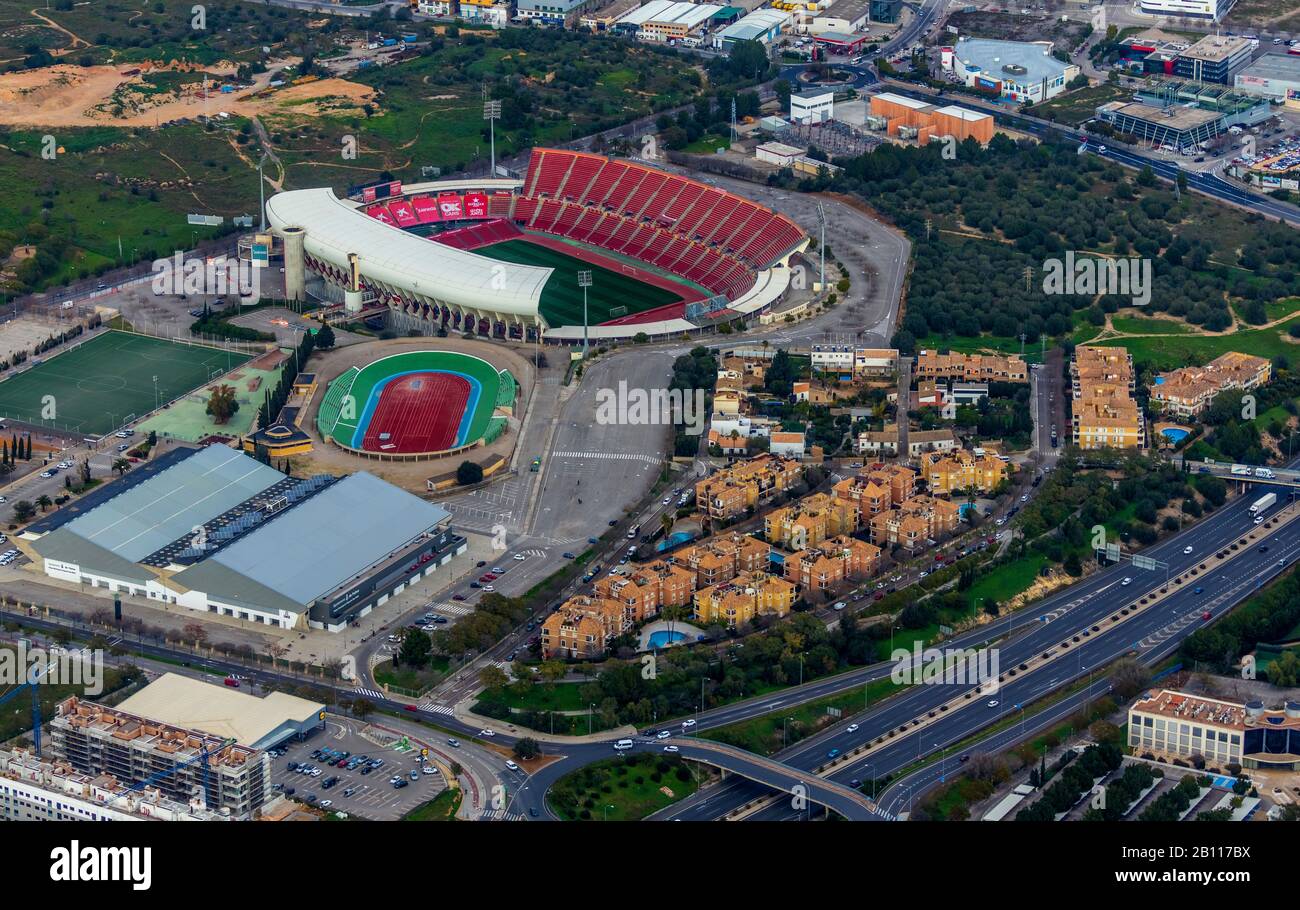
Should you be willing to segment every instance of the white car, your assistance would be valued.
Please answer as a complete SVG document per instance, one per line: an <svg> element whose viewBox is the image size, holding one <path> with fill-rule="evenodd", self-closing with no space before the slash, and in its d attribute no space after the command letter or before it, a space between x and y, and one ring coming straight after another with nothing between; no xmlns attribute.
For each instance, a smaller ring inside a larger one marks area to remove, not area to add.
<svg viewBox="0 0 1300 910"><path fill-rule="evenodd" d="M675 745L667 745L663 747L663 752L668 753L676 753L680 751L679 747Z"/></svg>
<svg viewBox="0 0 1300 910"><path fill-rule="evenodd" d="M525 554L519 553L521 554L515 554L512 558L516 561L523 561L527 558Z"/></svg>
<svg viewBox="0 0 1300 910"><path fill-rule="evenodd" d="M1121 583L1122 586L1129 586L1132 582L1132 577L1124 577Z"/></svg>
<svg viewBox="0 0 1300 910"><path fill-rule="evenodd" d="M667 730L660 730L656 735L656 739L662 740L671 737L671 732Z"/></svg>
<svg viewBox="0 0 1300 910"><path fill-rule="evenodd" d="M995 708L999 705L999 701L995 699L988 701L987 705L990 709Z"/></svg>
<svg viewBox="0 0 1300 910"><path fill-rule="evenodd" d="M49 478L54 476L53 472L49 470L45 470L38 475L42 478Z"/></svg>
<svg viewBox="0 0 1300 910"><path fill-rule="evenodd" d="M505 764L508 769L516 772L520 770L519 766L514 762L510 760L506 760Z"/></svg>
<svg viewBox="0 0 1300 910"><path fill-rule="evenodd" d="M1193 551L1193 546L1188 546L1183 549L1184 555L1190 555Z"/></svg>
<svg viewBox="0 0 1300 910"><path fill-rule="evenodd" d="M328 799L324 799L318 803L319 807L324 808L328 808L333 805L332 800Z"/></svg>
<svg viewBox="0 0 1300 910"><path fill-rule="evenodd" d="M440 772L434 767L426 765L421 772L426 775L434 775Z"/></svg>
<svg viewBox="0 0 1300 910"><path fill-rule="evenodd" d="M689 728L695 726L697 722L695 719L688 719L682 722L682 728Z"/></svg>
<svg viewBox="0 0 1300 910"><path fill-rule="evenodd" d="M859 728L859 724L853 723L855 724L850 724L847 728L847 732L852 733L856 732Z"/></svg>
<svg viewBox="0 0 1300 910"><path fill-rule="evenodd" d="M481 590L485 593L493 593L495 589L491 584L483 586Z"/></svg>
<svg viewBox="0 0 1300 910"><path fill-rule="evenodd" d="M490 729L484 728L479 731L479 735L486 737L491 737L495 736L495 732Z"/></svg>

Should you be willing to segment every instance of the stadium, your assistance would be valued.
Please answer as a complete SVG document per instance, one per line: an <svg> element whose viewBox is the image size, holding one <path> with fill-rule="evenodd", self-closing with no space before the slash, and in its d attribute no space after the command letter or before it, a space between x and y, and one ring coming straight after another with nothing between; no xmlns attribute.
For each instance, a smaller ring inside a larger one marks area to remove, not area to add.
<svg viewBox="0 0 1300 910"><path fill-rule="evenodd" d="M518 384L508 370L501 370L479 357L456 352L420 350L392 354L359 367L351 366L330 383L316 415L316 425L321 437L354 454L380 458L415 459L438 456L494 441L503 431L514 407Z"/></svg>
<svg viewBox="0 0 1300 910"><path fill-rule="evenodd" d="M575 342L583 337L584 292L577 273L591 273L584 300L590 337L597 340L678 334L761 313L782 297L790 283L789 260L810 243L804 231L788 218L730 192L638 162L573 151L534 148L522 179L447 180L405 186L395 181L355 188L345 200L326 188L282 192L266 202L269 223L284 240L287 296L302 298L309 289L327 301L345 304L349 313L399 313L407 328L425 326L494 338Z"/></svg>

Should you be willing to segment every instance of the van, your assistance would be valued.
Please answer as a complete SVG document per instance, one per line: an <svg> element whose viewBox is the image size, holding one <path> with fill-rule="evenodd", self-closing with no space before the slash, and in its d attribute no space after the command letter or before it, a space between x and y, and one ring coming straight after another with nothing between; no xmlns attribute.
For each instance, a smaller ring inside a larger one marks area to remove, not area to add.
<svg viewBox="0 0 1300 910"><path fill-rule="evenodd" d="M1264 467L1259 467L1255 469L1254 474L1257 477L1270 479L1274 479L1274 473L1271 469Z"/></svg>
<svg viewBox="0 0 1300 910"><path fill-rule="evenodd" d="M632 749L634 744L631 739L619 739L614 745L614 749L617 751L624 751Z"/></svg>

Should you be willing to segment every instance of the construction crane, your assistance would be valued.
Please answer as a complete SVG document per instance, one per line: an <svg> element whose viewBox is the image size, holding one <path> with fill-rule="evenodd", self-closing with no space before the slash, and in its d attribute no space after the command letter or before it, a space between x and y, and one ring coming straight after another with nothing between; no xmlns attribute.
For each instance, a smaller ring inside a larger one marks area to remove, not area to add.
<svg viewBox="0 0 1300 910"><path fill-rule="evenodd" d="M32 706L33 739L36 755L41 756L41 716L38 684L49 672L52 668L53 664L47 663L43 670L33 667L29 680L17 686L0 696L0 704L4 703L26 689L30 689Z"/></svg>

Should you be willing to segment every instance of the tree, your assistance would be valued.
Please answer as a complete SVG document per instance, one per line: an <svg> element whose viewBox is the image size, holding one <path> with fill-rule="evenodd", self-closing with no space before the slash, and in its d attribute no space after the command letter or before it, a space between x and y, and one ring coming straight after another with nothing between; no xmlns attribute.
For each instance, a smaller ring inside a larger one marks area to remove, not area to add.
<svg viewBox="0 0 1300 910"><path fill-rule="evenodd" d="M239 404L235 396L235 390L232 386L222 383L212 390L206 409L206 413L213 418L216 425L223 425L239 410Z"/></svg>
<svg viewBox="0 0 1300 910"><path fill-rule="evenodd" d="M537 740L531 737L523 737L516 742L513 748L513 753L516 758L522 760L529 760L537 757L541 752L540 746Z"/></svg>
<svg viewBox="0 0 1300 910"><path fill-rule="evenodd" d="M497 692L504 689L509 680L505 672L495 665L489 665L479 670L478 680L485 690L492 692Z"/></svg>
<svg viewBox="0 0 1300 910"><path fill-rule="evenodd" d="M480 464L467 460L461 463L457 469L457 484L464 486L476 484L483 480L483 470Z"/></svg>
<svg viewBox="0 0 1300 910"><path fill-rule="evenodd" d="M131 469L131 464L129 460L120 457L115 459L112 465L112 469L122 476Z"/></svg>
<svg viewBox="0 0 1300 910"><path fill-rule="evenodd" d="M21 500L14 504L14 514L15 518L18 523L23 523L31 519L34 515L36 511L34 505L29 501L25 500Z"/></svg>
<svg viewBox="0 0 1300 910"><path fill-rule="evenodd" d="M398 660L404 665L414 667L422 667L428 664L432 651L432 641L426 633L418 629L407 629L403 636L398 655Z"/></svg>
<svg viewBox="0 0 1300 910"><path fill-rule="evenodd" d="M43 494L37 498L36 503L42 513L46 512L48 508L54 504L52 500L47 494Z"/></svg>
<svg viewBox="0 0 1300 910"><path fill-rule="evenodd" d="M315 347L324 350L332 349L336 343L336 337L331 327L325 322L315 334L314 339Z"/></svg>

